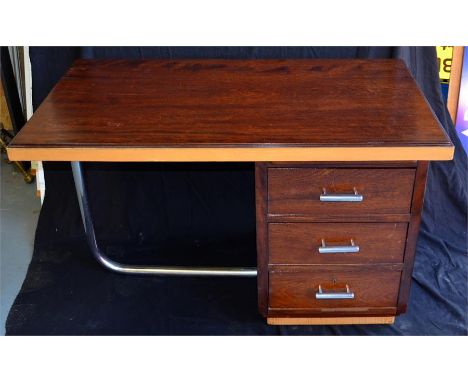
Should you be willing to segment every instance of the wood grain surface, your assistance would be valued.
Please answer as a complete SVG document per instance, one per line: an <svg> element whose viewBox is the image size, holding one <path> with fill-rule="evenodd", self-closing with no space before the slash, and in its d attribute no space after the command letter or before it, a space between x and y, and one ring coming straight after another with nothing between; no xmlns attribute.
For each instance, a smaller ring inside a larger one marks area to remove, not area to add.
<svg viewBox="0 0 468 382"><path fill-rule="evenodd" d="M269 264L302 264L306 265L315 264L350 264L383 263L402 263L406 243L407 223L269 223ZM342 253L320 254L319 249L323 238L328 246L335 246L350 245L351 238L359 248L359 253Z"/></svg>
<svg viewBox="0 0 468 382"><path fill-rule="evenodd" d="M258 302L259 311L265 318L268 313L268 232L266 220L267 212L267 168L264 163L255 163L255 182L256 204L256 230L257 252L257 280Z"/></svg>
<svg viewBox="0 0 468 382"><path fill-rule="evenodd" d="M400 290L398 300L398 313L402 313L406 311L409 298L412 275L414 264L421 220L428 171L430 163L422 161L418 163L416 174L412 199L411 212L411 218L409 224L407 236L407 240L404 257L404 268L402 272Z"/></svg>
<svg viewBox="0 0 468 382"><path fill-rule="evenodd" d="M331 148L338 161L350 153L364 160L392 160L391 149L402 150L402 160L421 159L448 159L452 157L453 147L402 61L396 60L347 60L298 59L292 60L78 60L60 81L10 145L9 152L12 158L42 155L49 160L114 160L123 161L142 160L165 160L165 152L169 153L168 160L184 159L182 149L216 149L203 157L203 150L192 152L188 160L197 160L197 155L206 160L256 160L313 160L316 149ZM222 157L222 149L267 149L270 154L263 159L262 150L252 152L245 158L238 152ZM301 154L294 157L294 151L282 151L282 155L273 155L276 149L298 149ZM340 148L363 149L362 153L349 151L341 156ZM140 151L123 151L119 149L149 149L139 156ZM331 160L322 153L317 160ZM180 149L174 152L155 149ZM379 147L378 155L372 153Z"/></svg>
<svg viewBox="0 0 468 382"><path fill-rule="evenodd" d="M268 195L269 201L268 210L269 214L329 216L334 215L346 215L351 218L371 214L405 214L410 212L411 200L414 182L415 170L411 168L372 169L368 168L347 168L343 169L331 168L269 168L268 173ZM364 197L362 202L326 202L320 201L320 196L323 192L324 187L328 194L353 194L354 189Z"/></svg>
<svg viewBox="0 0 468 382"><path fill-rule="evenodd" d="M296 271L278 272L273 270L269 275L269 304L270 308L291 309L310 309L325 312L333 312L341 310L352 312L354 308L380 307L396 307L401 273L397 271L383 270L378 267L373 269L360 267L350 268L345 266L328 269L321 267L295 267ZM347 284L354 295L354 299L320 300L315 298L320 284L326 292L340 292L344 290Z"/></svg>

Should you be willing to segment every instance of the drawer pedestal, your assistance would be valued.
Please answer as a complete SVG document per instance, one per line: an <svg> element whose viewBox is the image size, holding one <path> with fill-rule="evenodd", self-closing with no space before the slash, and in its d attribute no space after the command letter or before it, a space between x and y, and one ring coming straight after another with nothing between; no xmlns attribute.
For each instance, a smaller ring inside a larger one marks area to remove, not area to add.
<svg viewBox="0 0 468 382"><path fill-rule="evenodd" d="M359 324L392 324L395 316L406 310L427 172L427 162L363 163L263 163L256 163L258 282L259 309L271 325Z"/></svg>

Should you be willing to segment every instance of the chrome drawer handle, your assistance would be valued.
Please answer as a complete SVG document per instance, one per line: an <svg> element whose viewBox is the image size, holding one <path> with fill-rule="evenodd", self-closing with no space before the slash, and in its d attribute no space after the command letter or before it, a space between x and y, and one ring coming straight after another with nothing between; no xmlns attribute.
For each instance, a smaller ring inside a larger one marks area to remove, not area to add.
<svg viewBox="0 0 468 382"><path fill-rule="evenodd" d="M360 202L364 199L362 194L359 194L355 187L354 188L354 194L327 194L327 192L325 188L323 188L323 192L320 196L320 201L323 202Z"/></svg>
<svg viewBox="0 0 468 382"><path fill-rule="evenodd" d="M354 293L350 291L350 289L348 285L346 285L346 292L323 292L321 285L318 286L319 290L316 294L316 299L354 299Z"/></svg>
<svg viewBox="0 0 468 382"><path fill-rule="evenodd" d="M337 253L358 253L360 250L360 248L357 244L356 246L353 239L350 239L351 245L349 246L346 245L342 246L326 246L325 240L323 238L322 240L322 246L318 247L319 252L320 254Z"/></svg>

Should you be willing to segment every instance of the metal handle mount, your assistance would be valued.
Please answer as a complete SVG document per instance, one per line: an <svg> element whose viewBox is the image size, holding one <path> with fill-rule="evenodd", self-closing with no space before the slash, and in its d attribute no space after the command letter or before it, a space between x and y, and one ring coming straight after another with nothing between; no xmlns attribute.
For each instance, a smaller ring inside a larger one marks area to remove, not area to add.
<svg viewBox="0 0 468 382"><path fill-rule="evenodd" d="M354 293L350 291L350 289L348 285L346 285L346 292L324 292L320 284L318 288L319 289L316 293L316 299L354 299Z"/></svg>
<svg viewBox="0 0 468 382"><path fill-rule="evenodd" d="M353 191L354 189L354 194L328 194L325 187L324 189L323 187L323 192L320 196L320 201L323 202L362 202L364 198L363 199L363 195L358 193L357 189L354 186Z"/></svg>
<svg viewBox="0 0 468 382"><path fill-rule="evenodd" d="M354 239L350 239L351 245L337 246L327 246L325 241L326 240L322 239L322 244L318 249L318 250L320 254L341 253L357 253L360 251L360 247L357 245L355 245Z"/></svg>

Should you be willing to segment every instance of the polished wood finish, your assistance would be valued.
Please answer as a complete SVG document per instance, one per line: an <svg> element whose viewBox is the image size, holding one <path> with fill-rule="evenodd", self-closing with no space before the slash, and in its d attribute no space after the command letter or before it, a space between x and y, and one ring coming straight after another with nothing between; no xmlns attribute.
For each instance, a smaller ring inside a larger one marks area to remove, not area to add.
<svg viewBox="0 0 468 382"><path fill-rule="evenodd" d="M309 160L329 161L451 159L453 147L402 61L396 60L340 60L304 59L300 60L78 60L59 82L9 147L9 154L12 159L115 161L206 161L229 160L234 161Z"/></svg>
<svg viewBox="0 0 468 382"><path fill-rule="evenodd" d="M260 312L273 324L364 323L393 322L393 316L406 310L420 220L428 161L452 159L453 146L402 61L396 60L78 60L56 86L7 149L11 160L91 161L255 161L257 230L258 303ZM322 237L329 243L345 243L351 236L362 249L359 254L321 256L315 252ZM324 187L328 193L352 193L355 187L365 200L358 203L326 203L318 201ZM320 283L325 290L338 290L348 285L355 294L354 300L318 300L314 297Z"/></svg>
<svg viewBox="0 0 468 382"><path fill-rule="evenodd" d="M397 313L397 309L394 305L393 307L344 307L337 309L332 309L328 310L322 309L312 309L280 308L276 309L272 308L268 308L268 318L274 317L277 318L323 318L327 317L328 318L363 317L363 316L370 317L391 316L395 316Z"/></svg>
<svg viewBox="0 0 468 382"><path fill-rule="evenodd" d="M266 318L268 311L268 232L266 222L267 198L267 193L266 189L267 185L267 167L262 163L255 163L255 181L256 203L256 229L257 251L257 269L260 270L257 275L258 307L261 314Z"/></svg>
<svg viewBox="0 0 468 382"><path fill-rule="evenodd" d="M417 168L412 199L411 218L408 230L404 259L404 268L402 274L399 297L398 300L398 313L402 313L406 311L408 302L415 255L416 254L417 238L418 238L422 212L424 199L424 195L427 177L429 165L429 162L419 162Z"/></svg>
<svg viewBox="0 0 468 382"><path fill-rule="evenodd" d="M335 268L313 267L294 268L294 271L270 271L269 278L269 304L270 308L304 309L323 312L337 311L348 308L358 311L368 307L396 307L401 273L397 271L383 270L377 267L375 269L340 266ZM347 284L354 295L354 299L319 300L315 298L320 284L324 291L336 292L344 290Z"/></svg>
<svg viewBox="0 0 468 382"><path fill-rule="evenodd" d="M269 225L269 264L276 264L355 264L378 263L402 263L406 243L407 223L275 223ZM359 253L344 253L320 254L319 249L323 238L327 246L334 245L350 245L351 238L359 248Z"/></svg>
<svg viewBox="0 0 468 382"><path fill-rule="evenodd" d="M265 253L257 255L264 260L258 273L268 273L267 314L268 322L272 324L318 324L322 318L331 323L348 322L366 323L359 318L392 317L405 311L408 299L427 171L428 162L389 162L347 163L343 162L311 163L270 162L261 165L267 179L262 191L268 194L266 217L261 220L268 232L263 238L269 241L263 246ZM371 190L371 209L347 209L346 202L330 203L335 208L329 213L317 207L320 192L313 190L322 188L323 179L327 179L337 190L345 192L343 187L355 187L356 181L364 178L366 186L362 187L365 200ZM356 294L355 300L313 300L319 282L329 288L343 288L347 283ZM322 236L331 244L345 244L351 236L361 248L360 254L317 254ZM388 191L396 193L391 196L381 197ZM265 255L268 259L268 265L265 269ZM346 183L346 179L355 179L351 182Z"/></svg>
<svg viewBox="0 0 468 382"><path fill-rule="evenodd" d="M305 318L299 317L284 317L280 318L276 317L269 317L266 322L270 325L338 325L371 324L394 324L395 316L383 316L379 317L369 316L364 316L362 317L309 317Z"/></svg>
<svg viewBox="0 0 468 382"><path fill-rule="evenodd" d="M346 267L349 271L355 271L359 270L367 272L371 272L377 269L385 271L391 271L402 272L404 268L404 263L390 263L368 264L360 264L334 264L312 265L309 266L292 264L269 264L267 269L271 272L280 273L295 273L302 272L308 270L320 270L326 272L334 272L338 270L342 267Z"/></svg>
<svg viewBox="0 0 468 382"><path fill-rule="evenodd" d="M315 161L298 162L276 161L268 162L268 168L273 168L277 167L282 168L292 168L290 167L299 168L367 168L417 168L417 161L393 161L363 162L357 162L355 161L350 163L349 161L340 162L335 160L336 161L324 162L313 162Z"/></svg>
<svg viewBox="0 0 468 382"><path fill-rule="evenodd" d="M272 168L268 170L268 195L269 203L268 210L270 214L329 216L330 215L346 215L351 217L373 213L378 214L397 213L404 214L410 212L411 199L415 170L410 168L403 169L321 168L296 168ZM355 188L365 199L361 202L341 202L337 203L321 202L319 199L324 187L328 193L347 193L352 194Z"/></svg>
<svg viewBox="0 0 468 382"><path fill-rule="evenodd" d="M352 215L320 215L316 216L306 215L292 215L270 214L267 215L267 221L271 223L292 222L290 223L321 222L325 223L328 222L349 222L353 223L368 222L408 222L411 216L409 212L406 214L374 214Z"/></svg>

